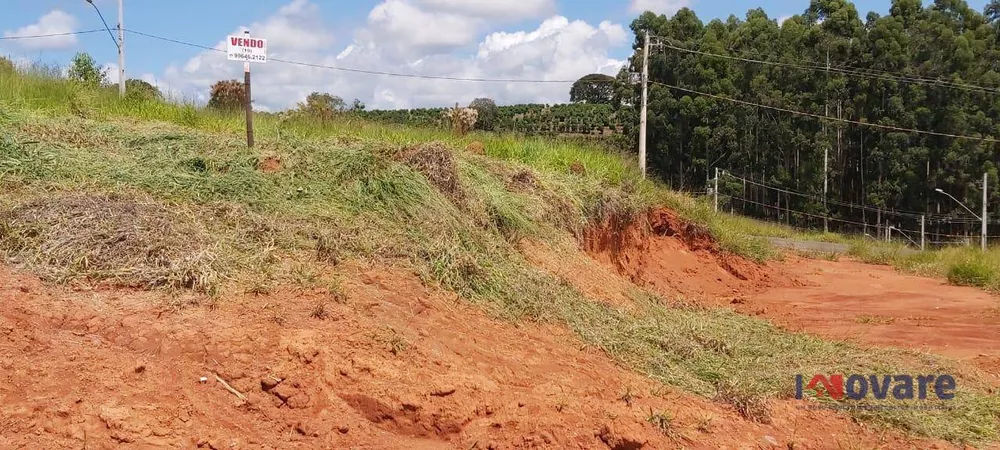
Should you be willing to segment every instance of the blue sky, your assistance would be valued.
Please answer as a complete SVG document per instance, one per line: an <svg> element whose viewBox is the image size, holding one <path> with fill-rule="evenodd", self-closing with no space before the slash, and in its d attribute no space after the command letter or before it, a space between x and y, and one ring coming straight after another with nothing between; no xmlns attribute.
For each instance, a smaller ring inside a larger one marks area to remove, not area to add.
<svg viewBox="0 0 1000 450"><path fill-rule="evenodd" d="M580 0L528 0L480 2L469 0L382 0L334 1L328 0L192 1L125 0L125 28L211 46L243 27L252 25L268 32L270 53L288 59L346 67L437 75L558 79L599 71L612 73L631 50L628 26L638 8L651 7L668 13L683 4L693 8L702 20L744 15L749 8L762 7L774 18L800 13L809 5L806 1L778 0ZM316 71L270 63L259 69L266 85L254 101L264 109L286 108L312 90L332 91L344 97L356 97L376 107L438 106L486 94L503 102L528 101L561 102L568 95L549 86L475 86L376 78ZM239 76L241 66L202 50L130 35L126 43L126 66L128 78L144 78L182 97L202 100L213 78ZM15 4L0 17L0 35L86 30L103 27L93 7L84 0L8 0ZM39 41L0 41L0 54L46 63L65 64L76 51L87 51L101 64L116 64L117 56L113 41L105 32ZM94 0L112 27L117 23L117 0ZM890 2L865 0L856 3L862 17L870 10L885 14ZM970 1L972 8L981 9L985 0ZM300 42L291 37L296 30L306 37Z"/></svg>

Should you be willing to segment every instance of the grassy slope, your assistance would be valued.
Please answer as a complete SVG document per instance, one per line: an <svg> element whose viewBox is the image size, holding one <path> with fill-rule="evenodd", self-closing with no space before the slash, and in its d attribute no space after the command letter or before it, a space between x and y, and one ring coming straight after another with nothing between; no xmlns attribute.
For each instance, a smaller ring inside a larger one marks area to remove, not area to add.
<svg viewBox="0 0 1000 450"><path fill-rule="evenodd" d="M331 257L372 259L414 267L429 282L456 291L503 319L552 321L568 325L587 343L601 348L618 361L662 381L729 402L753 419L767 416L767 398L791 396L797 373L955 373L947 361L907 352L865 350L778 330L769 323L726 311L677 306L636 289L637 311L621 311L586 298L568 284L531 267L510 243L525 235L555 242L611 213L627 215L659 203L667 203L691 218L706 223L727 248L758 260L774 255L761 241L749 238L738 222L711 214L704 205L641 180L631 160L599 150L543 140L487 135L456 138L436 131L377 126L352 120L323 124L258 120L258 148L244 148L241 119L188 107L116 98L109 92L86 90L68 83L35 78L1 76L0 83L0 203L5 211L38 199L41 205L68 192L120 193L143 202L168 205L177 221L207 238L203 244L214 256L205 289L265 291L278 283L326 284L335 291L337 281L316 276ZM960 441L995 440L1000 401L984 393L974 376L960 379L960 396L953 402L959 413L937 410L854 411L857 416L924 434ZM445 195L416 169L398 160L399 149L436 139L461 150L473 139L483 141L488 158L459 150L453 153L462 185L461 195ZM8 221L0 229L0 248L9 258L43 274L47 260L27 257L15 238L26 224ZM258 161L265 156L279 157L284 167L271 175L258 170ZM86 264L71 267L67 277L107 276ZM585 165L586 175L572 174L568 168L576 161ZM55 224L67 232L84 229L69 222ZM511 183L529 172L527 189Z"/></svg>

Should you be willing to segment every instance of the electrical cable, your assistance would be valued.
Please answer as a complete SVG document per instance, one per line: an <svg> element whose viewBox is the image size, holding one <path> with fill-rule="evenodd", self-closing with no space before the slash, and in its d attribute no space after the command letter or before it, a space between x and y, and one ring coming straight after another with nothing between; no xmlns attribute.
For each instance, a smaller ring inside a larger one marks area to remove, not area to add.
<svg viewBox="0 0 1000 450"><path fill-rule="evenodd" d="M18 36L6 36L0 37L0 40L15 40L30 39L54 37L77 35L87 34L106 31L103 29L94 29L92 30L86 30L70 32L66 32L45 34L34 35Z"/></svg>

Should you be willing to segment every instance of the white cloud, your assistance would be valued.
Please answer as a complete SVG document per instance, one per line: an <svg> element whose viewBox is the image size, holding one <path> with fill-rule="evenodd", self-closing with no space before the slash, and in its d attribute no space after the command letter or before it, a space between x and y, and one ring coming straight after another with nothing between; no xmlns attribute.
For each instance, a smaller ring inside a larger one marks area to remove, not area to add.
<svg viewBox="0 0 1000 450"><path fill-rule="evenodd" d="M778 25L782 25L784 22L792 17L792 15L782 15L784 16L780 16L777 20Z"/></svg>
<svg viewBox="0 0 1000 450"><path fill-rule="evenodd" d="M480 27L489 32L489 21L457 22L450 31L442 27L459 18L457 14L431 14L411 0L386 0L371 11L367 24L355 31L353 41L337 46L300 46L292 41L271 40L285 28L295 27L300 34L332 35L327 27L316 20L299 20L304 11L316 18L315 4L297 0L261 23L251 25L251 29L266 29L268 41L269 57L321 65L372 71L465 78L552 80L573 80L592 72L615 74L624 62L612 58L613 51L628 47L629 35L621 25L605 22L595 25L555 15L526 31L481 33ZM491 83L394 77L292 65L270 61L253 65L253 93L255 108L276 110L291 107L314 91L328 92L350 101L357 97L371 108L401 108L466 104L477 97L491 97L501 104L529 102L555 103L568 101L569 83L546 83L530 84L495 82ZM211 84L221 79L242 79L242 64L227 61L224 53L206 51L185 62L168 68L162 81L187 93L186 97L205 102Z"/></svg>
<svg viewBox="0 0 1000 450"><path fill-rule="evenodd" d="M432 12L445 12L487 19L501 19L512 20L536 18L555 13L556 7L554 0L479 1L461 0L417 0L419 5Z"/></svg>
<svg viewBox="0 0 1000 450"><path fill-rule="evenodd" d="M60 10L56 9L41 17L37 23L22 27L13 31L4 31L4 37L19 37L69 33L75 31L78 23L77 19L73 16ZM50 49L64 49L76 45L78 41L76 35L63 35L40 38L32 38L15 40L18 44L27 49L37 50Z"/></svg>
<svg viewBox="0 0 1000 450"><path fill-rule="evenodd" d="M630 11L634 13L641 13L647 11L651 11L658 14L663 14L671 16L682 8L690 6L691 0L631 0Z"/></svg>
<svg viewBox="0 0 1000 450"><path fill-rule="evenodd" d="M424 51L445 51L474 42L478 27L482 25L479 20L451 13L432 13L421 10L418 6L404 0L387 0L375 7L368 16L370 31L370 38L392 46L401 53L408 53Z"/></svg>

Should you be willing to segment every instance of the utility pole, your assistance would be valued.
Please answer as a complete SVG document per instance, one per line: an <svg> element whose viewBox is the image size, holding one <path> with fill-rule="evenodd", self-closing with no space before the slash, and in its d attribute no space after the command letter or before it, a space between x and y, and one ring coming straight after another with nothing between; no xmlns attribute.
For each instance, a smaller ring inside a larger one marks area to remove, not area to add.
<svg viewBox="0 0 1000 450"><path fill-rule="evenodd" d="M641 78L642 87L642 99L640 123L639 152L640 168L642 175L645 179L646 173L646 147L647 125L647 108L648 86L648 65L650 41L648 30L644 31L643 59L642 80Z"/></svg>
<svg viewBox="0 0 1000 450"><path fill-rule="evenodd" d="M717 166L715 169L715 174L713 191L714 201L714 209L717 214L718 210L718 201L719 179L719 169Z"/></svg>
<svg viewBox="0 0 1000 450"><path fill-rule="evenodd" d="M988 173L984 173L983 182L983 194L982 217L982 229L981 244L983 253L987 251L987 213L988 191Z"/></svg>
<svg viewBox="0 0 1000 450"><path fill-rule="evenodd" d="M823 187L824 221L824 231L829 233L828 220L829 212L827 206L828 182L828 153L829 147L828 143L825 143L824 148L824 167L823 172L824 176ZM829 88L829 70L830 66L829 53L829 49L827 49L826 56L827 82ZM826 98L824 116L829 117L829 98ZM824 137L826 137L826 127L824 122Z"/></svg>
<svg viewBox="0 0 1000 450"><path fill-rule="evenodd" d="M123 0L118 0L118 31L119 75L119 91L120 97L124 97L126 93L125 78L124 45Z"/></svg>
<svg viewBox="0 0 1000 450"><path fill-rule="evenodd" d="M921 214L921 220L920 225L921 229L920 234L921 232L920 239L920 247L921 251L925 251L925 216Z"/></svg>
<svg viewBox="0 0 1000 450"><path fill-rule="evenodd" d="M246 116L247 140L248 148L252 148L254 145L254 137L253 124L251 86L250 62L247 60L244 64L245 78L245 104ZM244 35L249 38L250 32L249 30L245 30Z"/></svg>

